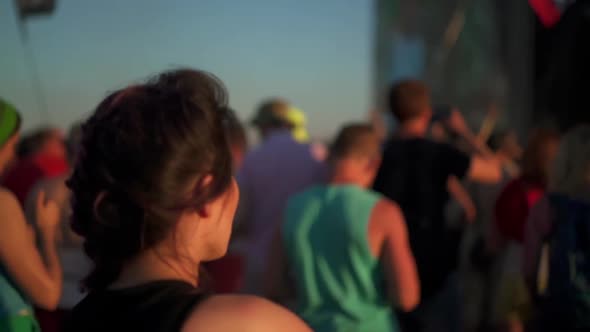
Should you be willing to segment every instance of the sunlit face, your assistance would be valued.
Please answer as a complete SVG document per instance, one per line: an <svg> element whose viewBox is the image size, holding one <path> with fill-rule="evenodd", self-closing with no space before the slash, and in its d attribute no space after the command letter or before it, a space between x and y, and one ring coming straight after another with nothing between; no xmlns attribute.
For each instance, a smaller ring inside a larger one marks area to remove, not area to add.
<svg viewBox="0 0 590 332"><path fill-rule="evenodd" d="M6 168L15 157L15 152L17 143L19 139L19 134L17 133L10 138L0 149L0 173L4 172Z"/></svg>
<svg viewBox="0 0 590 332"><path fill-rule="evenodd" d="M201 209L197 211L186 212L181 218L178 224L177 234L179 235L177 239L182 239L177 244L180 250L188 251L188 253L194 261L203 262L214 260L223 257L227 251L231 234L234 216L236 211L239 198L239 190L236 181L232 178L231 184L224 194L212 201L208 203Z"/></svg>

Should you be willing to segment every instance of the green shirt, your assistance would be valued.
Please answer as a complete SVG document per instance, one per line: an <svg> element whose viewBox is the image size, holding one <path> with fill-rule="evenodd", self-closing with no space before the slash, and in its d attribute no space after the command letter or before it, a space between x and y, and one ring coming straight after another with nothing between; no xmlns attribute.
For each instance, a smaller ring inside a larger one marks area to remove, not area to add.
<svg viewBox="0 0 590 332"><path fill-rule="evenodd" d="M315 331L324 332L400 331L387 294L383 271L377 258L373 257L368 244L368 229L370 217L374 207L381 198L377 193L351 185L349 186L317 186L293 197L289 201L282 230L282 236L291 274L297 288L297 302L296 311Z"/></svg>
<svg viewBox="0 0 590 332"><path fill-rule="evenodd" d="M11 279L10 279L2 266L0 266L0 318L3 318L17 316L23 316L32 315L33 311L29 303L15 286Z"/></svg>

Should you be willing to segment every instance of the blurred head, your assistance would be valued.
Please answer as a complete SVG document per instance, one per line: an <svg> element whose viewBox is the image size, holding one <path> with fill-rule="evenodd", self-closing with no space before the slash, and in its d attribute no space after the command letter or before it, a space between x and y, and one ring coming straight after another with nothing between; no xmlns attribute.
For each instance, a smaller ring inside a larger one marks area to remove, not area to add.
<svg viewBox="0 0 590 332"><path fill-rule="evenodd" d="M66 158L66 149L62 132L58 129L49 127L45 127L36 130L24 136L19 144L17 154L20 159L38 155L43 155L58 158Z"/></svg>
<svg viewBox="0 0 590 332"><path fill-rule="evenodd" d="M135 258L148 251L156 253L158 257L181 265L196 277L197 263L219 258L226 252L239 193L232 175L232 159L223 124L227 97L225 88L217 78L205 72L186 69L164 73L143 84L135 85L113 93L100 103L93 114L82 126L82 135L79 153L68 185L72 191L72 229L84 238L84 250L96 266L85 281L87 289L98 289L106 287L118 278L122 270Z"/></svg>
<svg viewBox="0 0 590 332"><path fill-rule="evenodd" d="M252 124L259 130L261 137L265 138L272 131L284 129L290 130L293 128L293 124L288 120L288 114L290 107L289 103L282 99L278 98L274 98L263 102L259 107L255 116L252 120Z"/></svg>
<svg viewBox="0 0 590 332"><path fill-rule="evenodd" d="M17 110L10 104L0 99L0 174L4 171L9 164L15 157L16 146L18 141L21 122L21 117Z"/></svg>
<svg viewBox="0 0 590 332"><path fill-rule="evenodd" d="M351 124L342 128L330 148L330 161L334 170L334 178L341 179L347 181L353 182L363 187L367 187L371 185L375 177L380 164L381 157L379 137L371 125L367 124Z"/></svg>
<svg viewBox="0 0 590 332"><path fill-rule="evenodd" d="M557 154L552 170L549 183L551 191L568 195L573 198L578 198L590 200L590 125L584 124L576 127L566 133L562 138L560 142Z"/></svg>
<svg viewBox="0 0 590 332"><path fill-rule="evenodd" d="M418 122L424 125L426 131L432 115L430 91L428 87L423 82L416 80L404 80L393 85L389 94L389 108L391 112L402 126L412 123Z"/></svg>
<svg viewBox="0 0 590 332"><path fill-rule="evenodd" d="M547 185L550 169L556 157L559 143L559 133L553 130L547 129L536 129L531 135L527 145L523 153L522 166L522 174L523 178L529 181L545 185Z"/></svg>
<svg viewBox="0 0 590 332"><path fill-rule="evenodd" d="M513 130L498 130L490 136L487 142L489 148L496 153L501 154L508 158L512 160L520 160L522 156L523 151L518 141L517 133ZM550 132L547 130L541 130L547 134ZM543 134L539 133L542 136L546 134ZM534 136L538 134L532 135Z"/></svg>
<svg viewBox="0 0 590 332"><path fill-rule="evenodd" d="M245 130L237 116L234 110L227 108L225 109L226 117L224 121L224 125L229 145L231 150L233 163L233 167L234 171L238 170L241 166L248 146L247 136Z"/></svg>

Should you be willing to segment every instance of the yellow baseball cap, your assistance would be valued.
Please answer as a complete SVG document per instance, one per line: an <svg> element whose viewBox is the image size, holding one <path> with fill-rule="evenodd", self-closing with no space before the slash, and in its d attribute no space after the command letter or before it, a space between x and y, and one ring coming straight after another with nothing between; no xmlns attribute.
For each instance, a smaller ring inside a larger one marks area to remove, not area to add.
<svg viewBox="0 0 590 332"><path fill-rule="evenodd" d="M305 113L300 109L292 106L288 109L286 117L289 122L293 127L292 131L294 138L298 141L303 143L308 142L310 138L308 132L306 128L307 121Z"/></svg>

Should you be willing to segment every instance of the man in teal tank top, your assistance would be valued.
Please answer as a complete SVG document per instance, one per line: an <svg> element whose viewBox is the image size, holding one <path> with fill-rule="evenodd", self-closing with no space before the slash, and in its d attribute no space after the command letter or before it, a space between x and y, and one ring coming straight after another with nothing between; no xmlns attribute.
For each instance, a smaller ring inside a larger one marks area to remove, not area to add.
<svg viewBox="0 0 590 332"><path fill-rule="evenodd" d="M368 125L351 125L344 128L339 134L331 149L332 178L329 184L312 188L291 198L285 212L285 219L275 248L269 273L268 293L271 298L280 299L284 291L294 286L295 311L316 331L335 332L353 331L358 332L376 332L399 331L393 308L396 304L403 310L412 310L419 302L419 284L414 260L409 245L403 217L397 205L367 188L371 185L379 167L380 155L378 136Z"/></svg>

